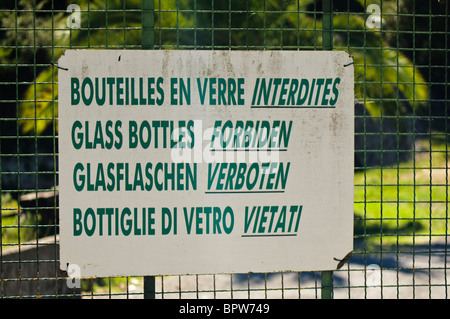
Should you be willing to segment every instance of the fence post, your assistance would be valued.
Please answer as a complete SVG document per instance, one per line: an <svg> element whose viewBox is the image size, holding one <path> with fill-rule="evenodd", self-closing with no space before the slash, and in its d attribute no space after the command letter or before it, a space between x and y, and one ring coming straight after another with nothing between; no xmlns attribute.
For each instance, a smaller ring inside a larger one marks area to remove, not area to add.
<svg viewBox="0 0 450 319"><path fill-rule="evenodd" d="M142 50L150 50L154 48L154 0L142 0ZM155 278L154 276L144 276L143 280L143 287L144 299L155 299L156 295Z"/></svg>
<svg viewBox="0 0 450 319"><path fill-rule="evenodd" d="M142 49L154 49L154 0L142 0Z"/></svg>
<svg viewBox="0 0 450 319"><path fill-rule="evenodd" d="M322 271L321 274L321 298L324 299L333 299L333 271Z"/></svg>
<svg viewBox="0 0 450 319"><path fill-rule="evenodd" d="M144 299L156 299L156 290L155 277L153 276L144 276L143 289L144 295Z"/></svg>
<svg viewBox="0 0 450 319"><path fill-rule="evenodd" d="M333 48L333 11L333 0L322 0L322 9L323 13L322 20L322 46L323 50L332 50ZM333 271L322 271L321 276L321 299L333 299Z"/></svg>
<svg viewBox="0 0 450 319"><path fill-rule="evenodd" d="M323 50L332 50L333 48L333 0L323 0L322 3L322 9L323 13L322 20L322 44Z"/></svg>

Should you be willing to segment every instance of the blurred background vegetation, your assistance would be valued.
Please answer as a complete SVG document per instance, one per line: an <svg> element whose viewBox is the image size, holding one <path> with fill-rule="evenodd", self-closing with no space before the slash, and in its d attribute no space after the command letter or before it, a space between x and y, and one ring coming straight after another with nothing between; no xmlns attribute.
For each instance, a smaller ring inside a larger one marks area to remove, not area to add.
<svg viewBox="0 0 450 319"><path fill-rule="evenodd" d="M29 63L29 68L18 68L25 81L33 82L33 85L19 87L19 115L22 134L41 134L57 122L52 119L57 115L57 72L49 66L42 66L58 59L65 48L82 48L139 49L141 45L141 0L80 1L81 17L81 29L69 29L66 23L69 13L63 12L71 2L43 0L30 1L18 0L18 8L22 10L16 14L2 13L1 24L7 27L1 45L12 49L3 49L0 55L3 63L9 66L9 77L16 76L15 64ZM406 0L399 1L398 9L395 2L385 2L382 6L383 14L383 30L366 28L365 23L369 16L364 6L365 0L335 1L334 30L334 49L347 50L355 58L357 84L355 88L356 98L362 101L369 114L375 116L382 114L390 116L411 114L413 109L416 114L427 114L429 81L443 82L445 70L433 69L433 63L442 63L445 51L420 50L444 43L445 33L438 34L443 39L428 39L419 30L428 30L429 19L411 16L397 16L396 13L427 12L428 8L412 8L421 4ZM155 3L155 49L266 49L273 50L322 49L321 1L307 0L302 1L270 0L263 2L255 0L218 1L217 3L206 0L169 0ZM433 22L431 27L444 31L442 23ZM411 30L413 25L417 33L406 32L402 34L402 29ZM16 99L14 87L11 91L11 100ZM433 2L437 12L442 4ZM436 91L442 95L443 89L440 84ZM11 115L16 116L16 108L11 108ZM443 111L438 107L432 107L435 112ZM9 0L9 8L14 9ZM347 11L351 14L338 14ZM16 45L21 49L15 50Z"/></svg>
<svg viewBox="0 0 450 319"><path fill-rule="evenodd" d="M371 13L366 11L367 3L363 0L334 1L333 32L333 49L348 51L355 61L356 140L355 161L355 237L366 246L379 245L382 237L384 245L411 244L411 235L441 234L447 231L448 165L447 151L448 133L448 28L445 15L446 1L371 1L381 6L383 16L381 28L367 28L366 22ZM57 118L58 114L57 69L51 66L68 48L141 49L141 0L52 1L48 0L0 0L0 62L1 104L0 143L2 180L2 226L2 243L31 240L37 235L36 227L18 229L17 225L38 225L43 219L39 212L23 210L19 196L25 193L48 190L57 185ZM208 0L168 0L155 2L155 49L278 50L322 50L322 1L256 0L212 1ZM68 29L67 22L70 13L65 10L72 2L80 5L81 29Z"/></svg>

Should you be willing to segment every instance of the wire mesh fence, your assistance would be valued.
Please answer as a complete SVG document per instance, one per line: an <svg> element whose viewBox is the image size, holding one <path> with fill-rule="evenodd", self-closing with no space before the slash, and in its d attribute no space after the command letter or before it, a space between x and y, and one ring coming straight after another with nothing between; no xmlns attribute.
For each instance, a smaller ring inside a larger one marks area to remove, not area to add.
<svg viewBox="0 0 450 319"><path fill-rule="evenodd" d="M0 225L0 297L6 298L144 298L146 291L143 277L83 278L78 289L75 280L58 269L58 94L57 61L65 49L70 49L241 50L346 50L355 60L355 138L354 249L352 258L339 270L333 272L333 298L447 298L449 164L448 159L448 1L293 0L227 0L141 0L56 1L52 0L0 0L0 177L1 206ZM323 274L318 271L256 274L201 274L181 276L163 276L154 278L153 296L159 298L321 298Z"/></svg>

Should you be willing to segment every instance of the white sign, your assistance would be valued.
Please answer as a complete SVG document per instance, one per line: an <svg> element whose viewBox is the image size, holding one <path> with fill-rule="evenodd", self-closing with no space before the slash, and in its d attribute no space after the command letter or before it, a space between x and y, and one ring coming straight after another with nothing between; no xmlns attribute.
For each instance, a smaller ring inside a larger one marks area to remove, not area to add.
<svg viewBox="0 0 450 319"><path fill-rule="evenodd" d="M353 248L354 88L352 58L345 52L256 51L252 52L224 51L159 51L69 50L60 58L59 83L59 137L60 255L63 270L70 264L77 264L83 277L96 276L189 274L332 270Z"/></svg>

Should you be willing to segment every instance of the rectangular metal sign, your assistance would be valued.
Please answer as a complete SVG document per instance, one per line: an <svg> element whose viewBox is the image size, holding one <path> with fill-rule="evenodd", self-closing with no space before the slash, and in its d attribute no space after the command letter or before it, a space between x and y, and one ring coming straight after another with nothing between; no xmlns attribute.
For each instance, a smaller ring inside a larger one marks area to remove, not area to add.
<svg viewBox="0 0 450 319"><path fill-rule="evenodd" d="M60 233L60 257L63 270L70 264L79 265L81 277L100 276L152 275L332 270L353 248L354 96L353 61L346 52L308 51L169 51L67 50L60 59L58 77Z"/></svg>

